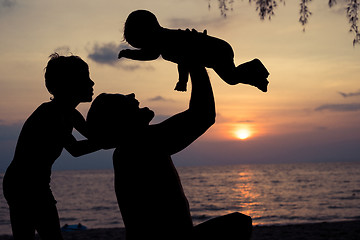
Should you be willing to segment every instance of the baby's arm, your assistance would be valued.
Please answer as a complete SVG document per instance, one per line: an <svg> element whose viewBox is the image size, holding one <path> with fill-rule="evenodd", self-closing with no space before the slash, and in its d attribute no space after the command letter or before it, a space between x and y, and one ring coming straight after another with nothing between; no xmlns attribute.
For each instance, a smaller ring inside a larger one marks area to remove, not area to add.
<svg viewBox="0 0 360 240"><path fill-rule="evenodd" d="M123 57L134 60L147 61L153 60L157 59L160 55L160 53L156 51L140 49L124 49L126 50L121 50L118 56L119 59Z"/></svg>
<svg viewBox="0 0 360 240"><path fill-rule="evenodd" d="M77 157L90 153L97 151L101 149L102 148L98 146L93 142L87 139L78 141L71 133L66 136L65 137L65 142L64 146L65 148L72 156ZM73 127L81 134L85 137L89 136L88 135L87 132L85 119L83 117L80 112L79 112L75 109L73 113Z"/></svg>
<svg viewBox="0 0 360 240"><path fill-rule="evenodd" d="M187 85L189 73L189 69L183 64L178 64L178 67L179 81L178 81L174 90L181 91L186 91L187 89Z"/></svg>
<svg viewBox="0 0 360 240"><path fill-rule="evenodd" d="M179 62L178 67L179 80L176 85L175 90L180 91L186 91L187 89L187 84L188 80L189 72L188 68L186 67L186 63L180 63ZM191 34L198 34L197 30L193 29L191 30L186 28L185 33L190 35L187 36L190 37L194 36L192 35ZM207 35L207 30L205 29L202 34ZM186 59L189 61L190 61L190 59Z"/></svg>

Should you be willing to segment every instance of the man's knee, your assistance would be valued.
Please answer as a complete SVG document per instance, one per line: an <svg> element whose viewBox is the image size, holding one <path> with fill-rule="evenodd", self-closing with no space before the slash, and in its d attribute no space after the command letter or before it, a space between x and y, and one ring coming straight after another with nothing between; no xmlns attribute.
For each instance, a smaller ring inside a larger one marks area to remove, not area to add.
<svg viewBox="0 0 360 240"><path fill-rule="evenodd" d="M237 221L237 222L241 222L245 223L252 224L252 220L250 216L237 212L235 212L228 215Z"/></svg>
<svg viewBox="0 0 360 240"><path fill-rule="evenodd" d="M235 239L232 237L236 236L239 237L236 239L249 239L251 238L252 230L252 221L251 217L244 214L237 212L236 212L223 216L227 218L226 222L230 225L228 229L230 234L229 239Z"/></svg>

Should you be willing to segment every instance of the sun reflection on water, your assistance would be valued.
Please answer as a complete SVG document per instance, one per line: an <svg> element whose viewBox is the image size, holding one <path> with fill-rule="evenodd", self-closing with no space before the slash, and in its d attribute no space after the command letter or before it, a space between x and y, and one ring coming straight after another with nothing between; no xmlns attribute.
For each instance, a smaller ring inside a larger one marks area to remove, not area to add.
<svg viewBox="0 0 360 240"><path fill-rule="evenodd" d="M236 206L234 207L241 209L240 212L251 217L253 219L260 219L263 215L263 211L258 207L262 204L257 199L261 196L256 190L255 192L255 188L254 181L255 183L254 175L250 169L240 172L238 172L237 177L237 183L232 187L233 194L235 198ZM261 221L257 221L254 225L263 224Z"/></svg>

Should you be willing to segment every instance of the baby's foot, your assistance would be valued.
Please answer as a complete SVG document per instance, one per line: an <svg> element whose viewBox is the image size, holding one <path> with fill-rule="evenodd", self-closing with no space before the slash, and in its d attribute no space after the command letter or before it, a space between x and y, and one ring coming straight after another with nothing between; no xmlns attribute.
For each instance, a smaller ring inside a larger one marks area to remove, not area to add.
<svg viewBox="0 0 360 240"><path fill-rule="evenodd" d="M251 66L254 70L256 73L256 75L266 78L269 76L269 73L265 67L259 59L254 59L248 63L252 65L253 66Z"/></svg>
<svg viewBox="0 0 360 240"><path fill-rule="evenodd" d="M242 64L238 67L240 71L242 71L243 78L247 80L246 81L245 83L256 87L262 91L267 93L267 88L269 81L268 82L267 78L269 75L269 73L265 67L258 58L251 61L243 64Z"/></svg>
<svg viewBox="0 0 360 240"><path fill-rule="evenodd" d="M185 81L178 81L174 90L179 91L186 92L187 90L187 82Z"/></svg>
<svg viewBox="0 0 360 240"><path fill-rule="evenodd" d="M269 83L269 81L265 78L261 78L263 79L254 79L250 81L249 80L249 85L255 86L256 87L262 91L263 92L267 92L267 87Z"/></svg>

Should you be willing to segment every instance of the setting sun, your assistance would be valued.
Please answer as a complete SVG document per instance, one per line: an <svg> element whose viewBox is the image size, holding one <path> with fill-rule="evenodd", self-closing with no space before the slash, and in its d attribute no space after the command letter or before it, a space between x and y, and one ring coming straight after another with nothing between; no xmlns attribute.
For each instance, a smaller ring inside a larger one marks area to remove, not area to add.
<svg viewBox="0 0 360 240"><path fill-rule="evenodd" d="M236 138L243 140L244 140L250 137L251 136L251 132L247 129L239 129L235 131L235 134Z"/></svg>

